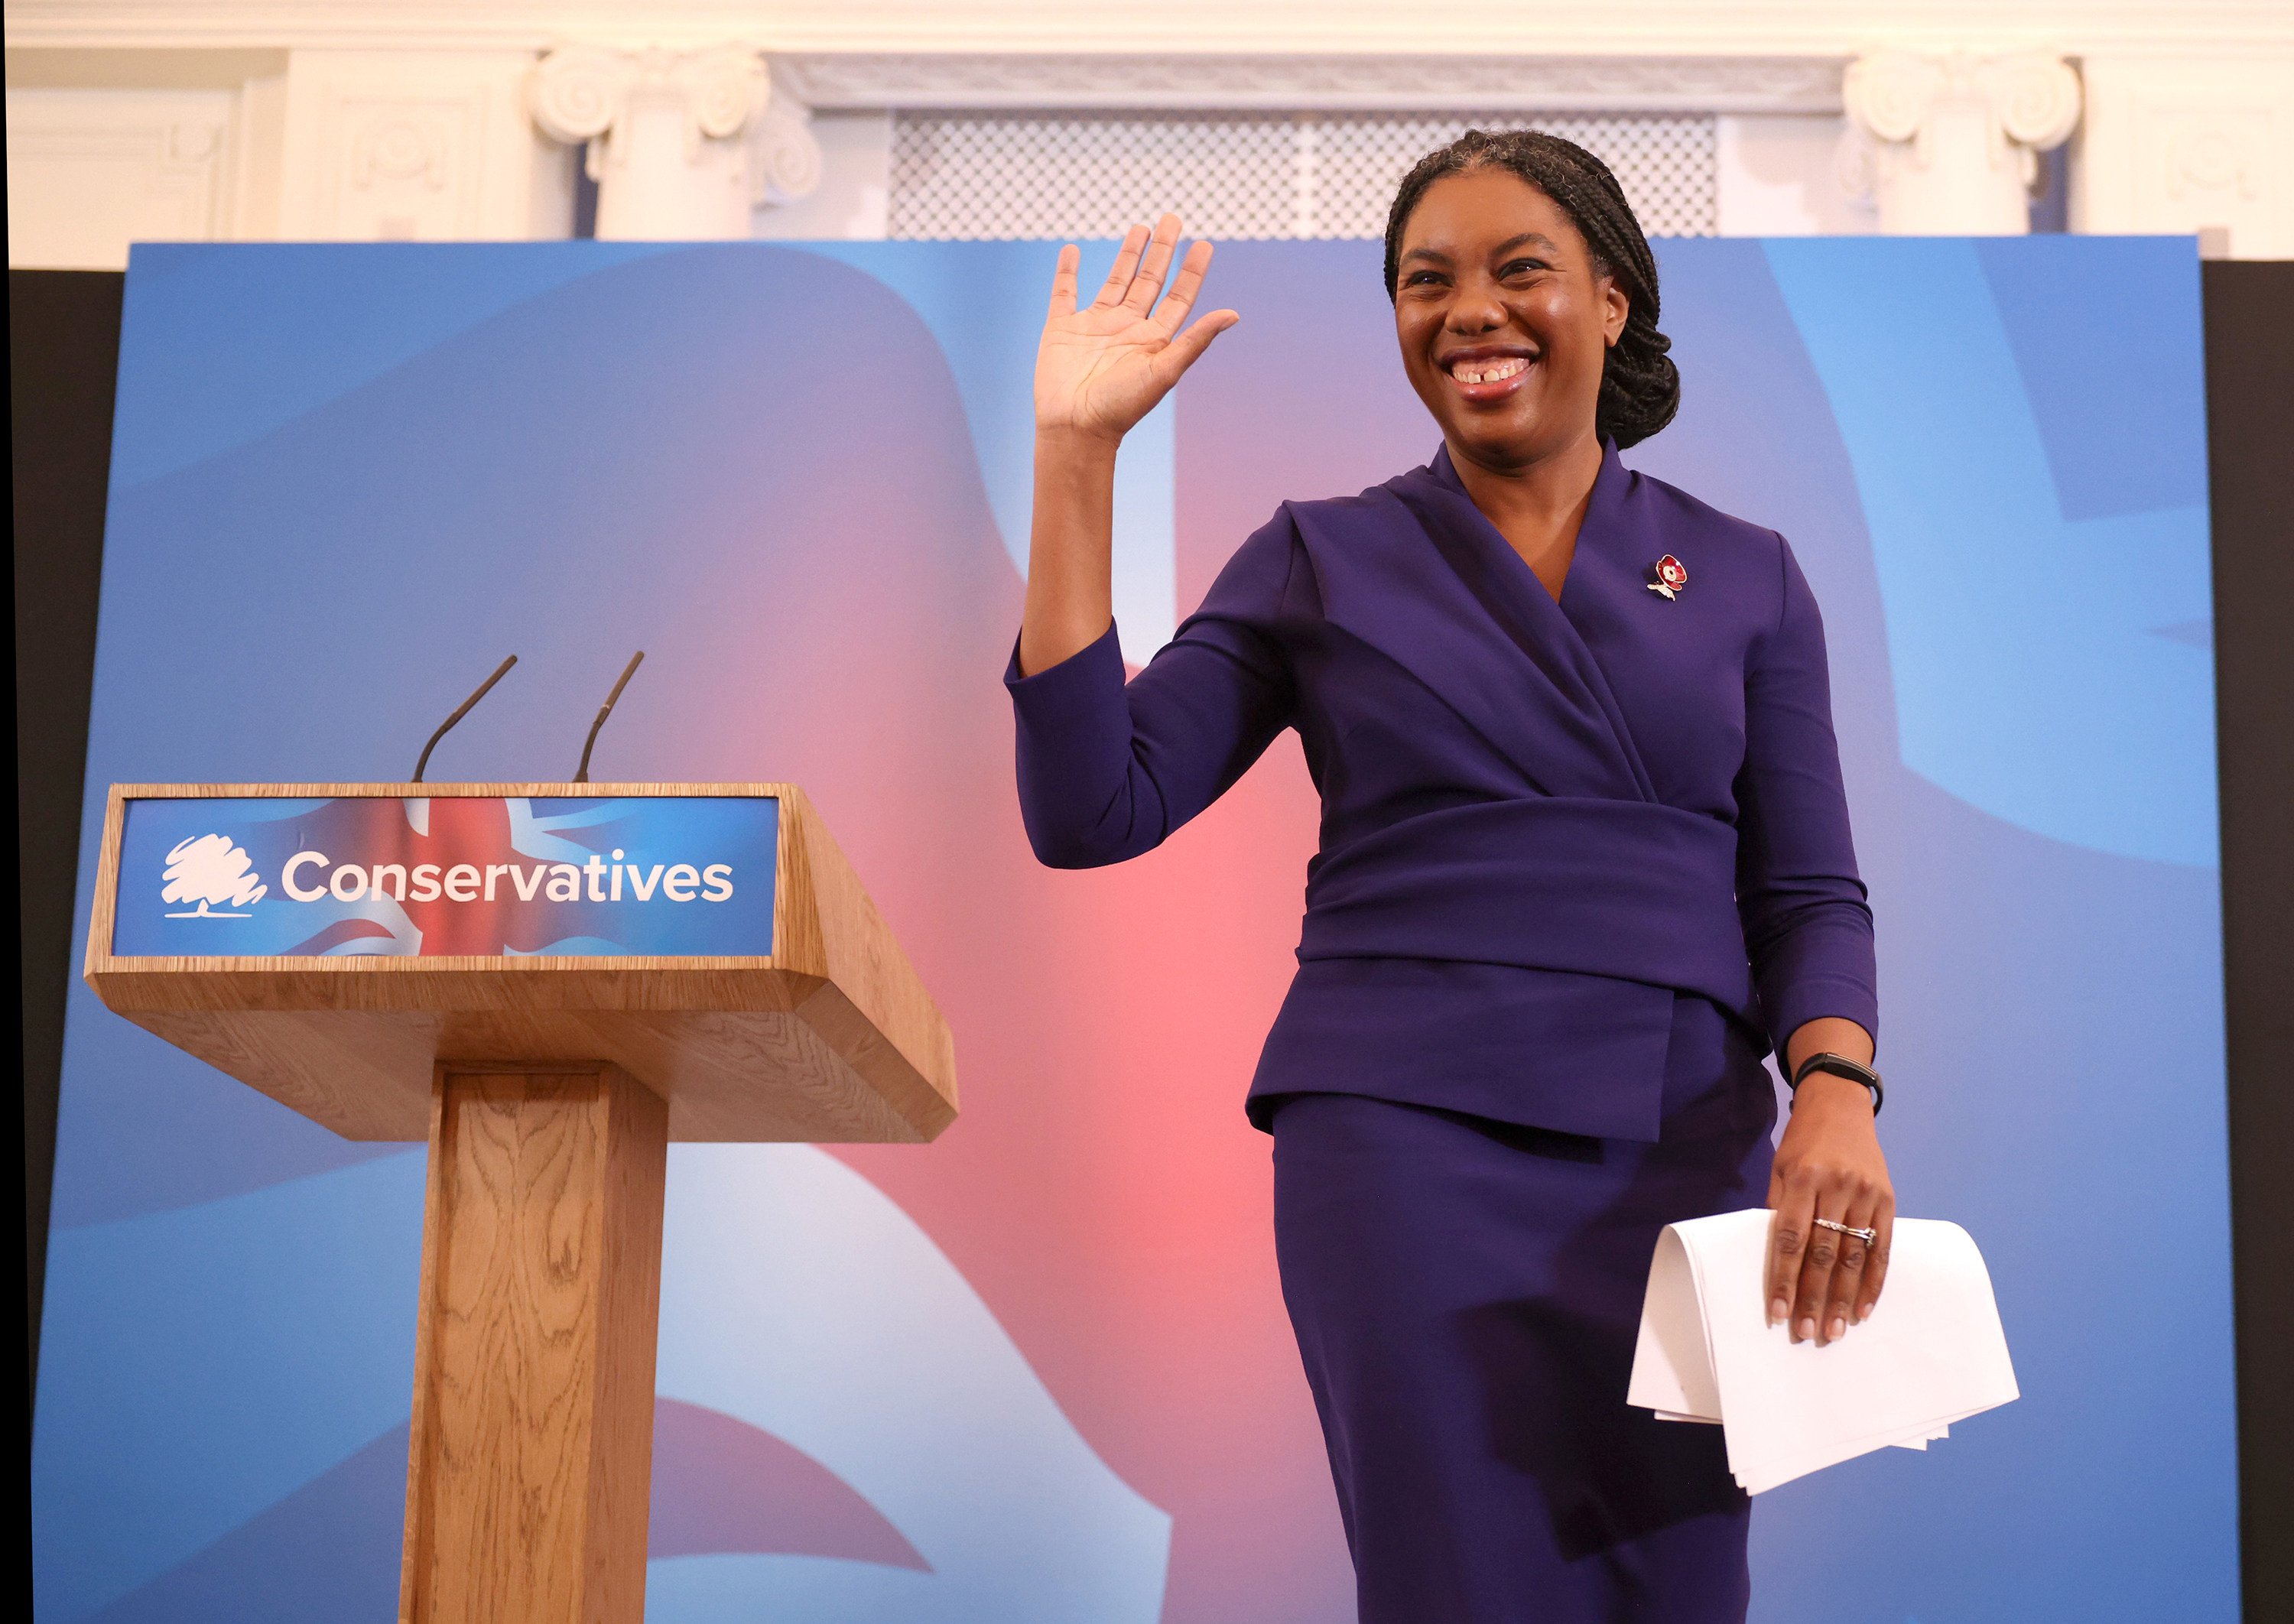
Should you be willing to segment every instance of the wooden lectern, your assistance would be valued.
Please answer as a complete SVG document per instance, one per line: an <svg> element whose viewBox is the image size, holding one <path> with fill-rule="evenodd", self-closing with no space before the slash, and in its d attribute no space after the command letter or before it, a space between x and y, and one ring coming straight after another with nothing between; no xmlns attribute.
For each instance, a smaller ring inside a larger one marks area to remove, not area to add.
<svg viewBox="0 0 2294 1624"><path fill-rule="evenodd" d="M85 976L109 1008L347 1138L430 1143L400 1617L410 1624L590 1624L640 1619L643 1608L666 1143L679 1140L925 1142L956 1115L952 1041L945 1022L809 802L794 785L556 784L114 785L107 807Z"/></svg>

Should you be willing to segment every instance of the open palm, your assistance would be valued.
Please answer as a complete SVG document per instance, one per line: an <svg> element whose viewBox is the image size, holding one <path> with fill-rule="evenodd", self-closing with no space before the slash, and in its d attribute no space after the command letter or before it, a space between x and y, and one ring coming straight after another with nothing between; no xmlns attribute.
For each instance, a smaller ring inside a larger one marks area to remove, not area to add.
<svg viewBox="0 0 2294 1624"><path fill-rule="evenodd" d="M1212 245L1199 240L1189 248L1159 305L1155 302L1171 266L1181 226L1176 215L1166 214L1150 233L1143 225L1131 228L1105 283L1091 305L1078 309L1078 249L1071 245L1061 250L1035 373L1035 402L1038 431L1070 431L1117 441L1149 412L1217 336L1240 319L1233 310L1215 310L1182 329L1212 256Z"/></svg>

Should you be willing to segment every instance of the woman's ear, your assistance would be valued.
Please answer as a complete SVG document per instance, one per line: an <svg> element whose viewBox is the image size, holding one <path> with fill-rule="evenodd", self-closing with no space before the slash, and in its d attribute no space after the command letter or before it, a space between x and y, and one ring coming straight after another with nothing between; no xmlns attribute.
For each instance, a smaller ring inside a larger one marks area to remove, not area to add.
<svg viewBox="0 0 2294 1624"><path fill-rule="evenodd" d="M1604 276L1601 280L1604 308L1605 344L1612 348L1618 342L1630 313L1630 299L1613 276Z"/></svg>

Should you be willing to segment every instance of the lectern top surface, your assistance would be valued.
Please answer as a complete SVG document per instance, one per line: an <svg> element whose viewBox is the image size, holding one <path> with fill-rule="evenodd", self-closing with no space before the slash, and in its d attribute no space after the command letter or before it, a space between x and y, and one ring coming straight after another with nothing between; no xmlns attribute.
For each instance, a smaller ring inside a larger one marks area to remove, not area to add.
<svg viewBox="0 0 2294 1624"><path fill-rule="evenodd" d="M567 786L573 794L485 794L499 786L406 786L410 793L139 794L123 790L110 949L113 957L763 958L773 954L780 799L768 792L614 793L614 786Z"/></svg>

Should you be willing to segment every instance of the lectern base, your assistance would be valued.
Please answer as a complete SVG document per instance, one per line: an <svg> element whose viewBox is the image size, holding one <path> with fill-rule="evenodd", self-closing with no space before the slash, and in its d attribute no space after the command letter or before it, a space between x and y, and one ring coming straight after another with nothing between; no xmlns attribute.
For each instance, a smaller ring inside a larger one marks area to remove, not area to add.
<svg viewBox="0 0 2294 1624"><path fill-rule="evenodd" d="M431 1131L400 1615L403 1624L636 1624L643 1609L668 1112L665 1101L612 1064L441 1062L436 1069Z"/></svg>

